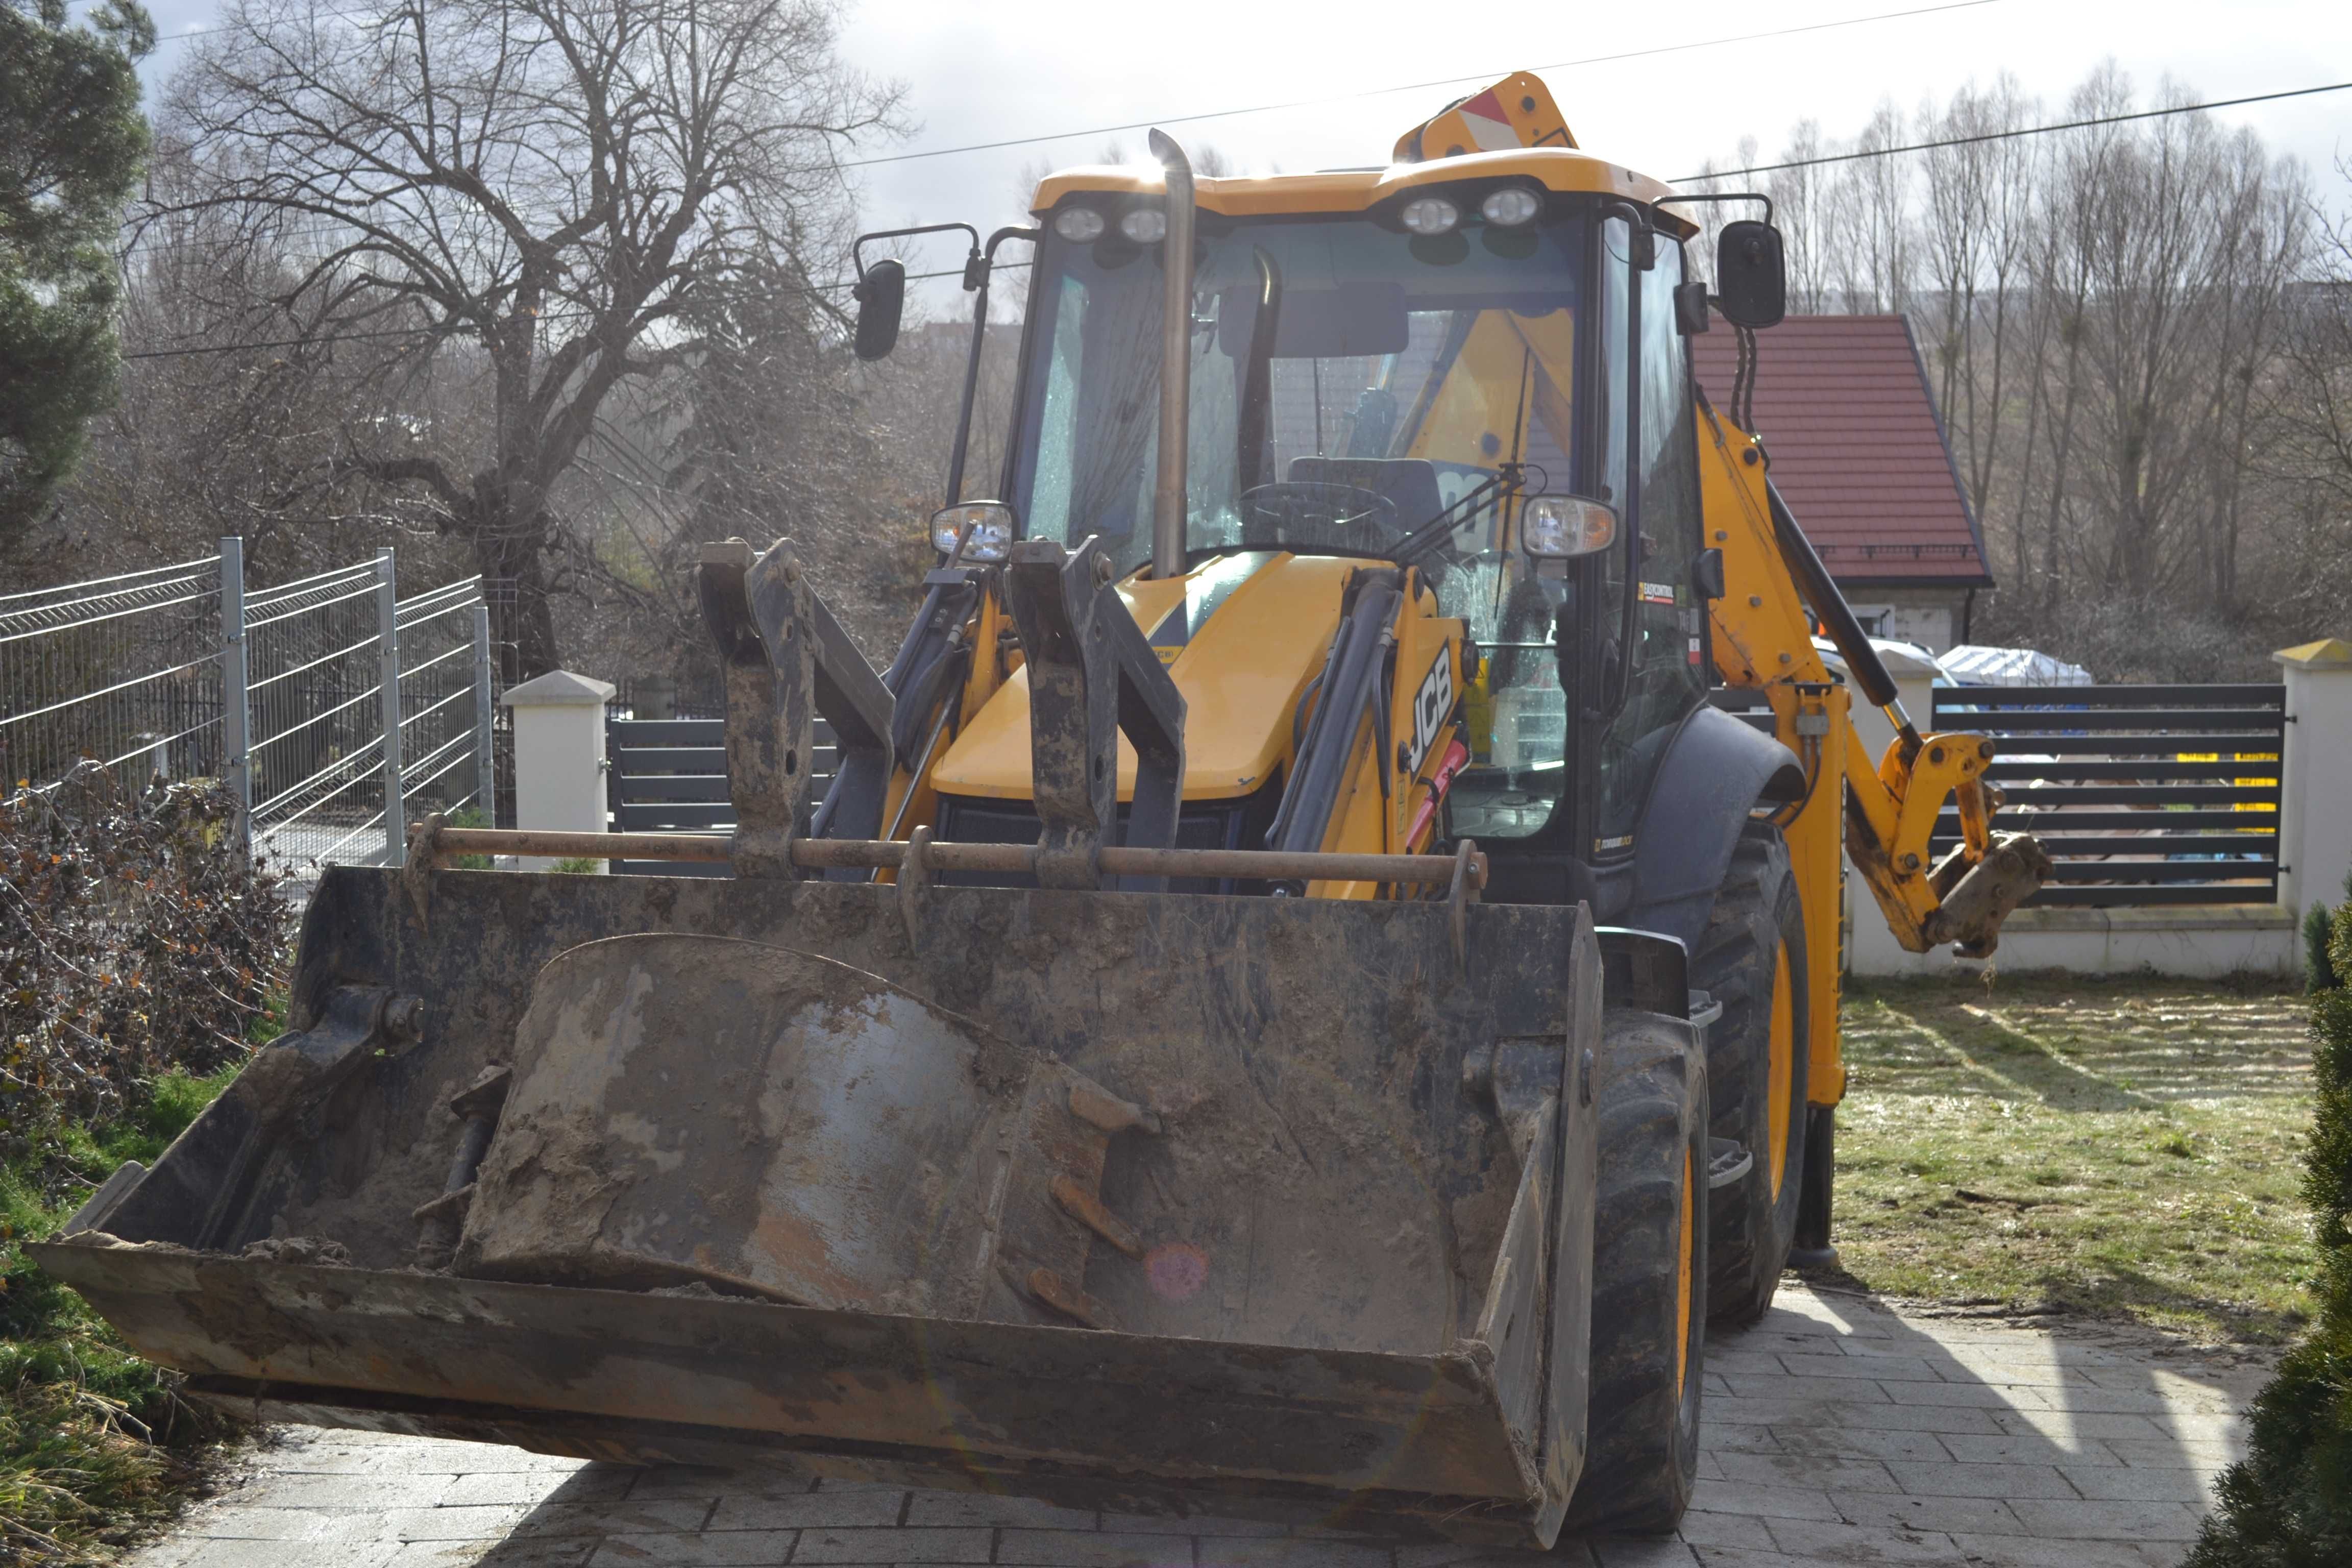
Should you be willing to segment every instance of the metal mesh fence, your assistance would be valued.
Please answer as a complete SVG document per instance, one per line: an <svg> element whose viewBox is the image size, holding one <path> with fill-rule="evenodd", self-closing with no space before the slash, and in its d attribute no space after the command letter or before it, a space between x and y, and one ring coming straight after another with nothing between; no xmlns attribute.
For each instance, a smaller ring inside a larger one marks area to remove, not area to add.
<svg viewBox="0 0 2352 1568"><path fill-rule="evenodd" d="M431 811L489 813L494 685L480 579L467 578L396 601L392 552L247 594L239 540L225 539L218 557L0 597L0 765L7 783L51 784L86 758L168 777L225 776L247 805L246 823L255 851L296 875L330 862L388 863L399 859L406 823Z"/></svg>
<svg viewBox="0 0 2352 1568"><path fill-rule="evenodd" d="M246 602L247 689L251 722L251 835L256 852L299 868L336 860L373 862L384 849L380 593L387 564L363 561L250 595Z"/></svg>
<svg viewBox="0 0 2352 1568"><path fill-rule="evenodd" d="M487 616L477 577L461 580L403 602L398 611L401 747L404 821L415 821L430 813L478 813L487 826L491 807L481 767L490 693L489 661L478 656L487 635Z"/></svg>
<svg viewBox="0 0 2352 1568"><path fill-rule="evenodd" d="M224 769L223 689L218 656L223 568L218 556L0 597L0 783L51 784L85 758L166 777L217 776Z"/></svg>

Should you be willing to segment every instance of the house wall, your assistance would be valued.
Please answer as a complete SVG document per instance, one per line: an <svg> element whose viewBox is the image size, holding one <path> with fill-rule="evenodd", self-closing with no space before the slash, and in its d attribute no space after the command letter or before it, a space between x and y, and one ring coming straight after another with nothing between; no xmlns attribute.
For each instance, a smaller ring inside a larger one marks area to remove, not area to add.
<svg viewBox="0 0 2352 1568"><path fill-rule="evenodd" d="M1916 643L1937 654L1944 653L1963 641L1965 589L1930 588L1887 588L1864 581L1840 584L1849 602L1870 636Z"/></svg>

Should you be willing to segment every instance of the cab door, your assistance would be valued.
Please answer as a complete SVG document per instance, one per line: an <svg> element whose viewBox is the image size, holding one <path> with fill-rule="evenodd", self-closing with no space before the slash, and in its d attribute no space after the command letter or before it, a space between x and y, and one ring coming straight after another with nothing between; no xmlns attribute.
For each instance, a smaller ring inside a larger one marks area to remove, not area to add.
<svg viewBox="0 0 2352 1568"><path fill-rule="evenodd" d="M1590 851L1597 868L1630 858L1635 826L1668 741L1691 710L1704 701L1707 682L1704 604L1697 591L1696 566L1702 542L1695 415L1686 342L1678 331L1672 291L1685 279L1680 244L1661 234L1653 268L1635 269L1615 250L1604 253L1603 268L1627 283L1639 308L1605 337L1603 347L1636 356L1639 387L1629 389L1623 360L1603 371L1603 382L1616 395L1608 423L1613 458L1603 468L1621 496L1631 537L1623 549L1610 552L1602 596L1619 611L1610 635L1622 635L1631 574L1630 634L1603 663L1622 665L1598 745L1596 808ZM1604 223L1604 243L1622 247L1627 237L1622 219ZM1621 418L1638 405L1635 435L1629 445ZM1637 460L1635 481L1628 489L1622 478L1629 455Z"/></svg>

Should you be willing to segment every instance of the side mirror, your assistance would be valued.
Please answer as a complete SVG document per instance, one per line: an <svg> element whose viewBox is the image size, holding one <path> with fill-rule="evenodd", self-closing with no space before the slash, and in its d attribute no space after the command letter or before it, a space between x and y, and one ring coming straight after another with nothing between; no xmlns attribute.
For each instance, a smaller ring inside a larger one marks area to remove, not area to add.
<svg viewBox="0 0 2352 1568"><path fill-rule="evenodd" d="M1718 600L1726 596L1727 587L1724 552L1719 548L1706 548L1698 552L1694 564L1694 585L1701 598L1707 601Z"/></svg>
<svg viewBox="0 0 2352 1568"><path fill-rule="evenodd" d="M902 262L886 258L866 268L853 291L858 307L854 341L854 351L858 360L871 362L886 357L893 350L899 330L903 308L906 275Z"/></svg>
<svg viewBox="0 0 2352 1568"><path fill-rule="evenodd" d="M1710 321L1706 284L1695 280L1674 286L1673 299L1678 333L1686 337L1708 332Z"/></svg>
<svg viewBox="0 0 2352 1568"><path fill-rule="evenodd" d="M1012 507L991 500L959 503L935 512L931 521L931 543L942 554L955 557L960 542L962 546L961 562L996 563L1005 559L1018 528Z"/></svg>
<svg viewBox="0 0 2352 1568"><path fill-rule="evenodd" d="M1739 220L1726 225L1720 234L1716 271L1716 291L1721 314L1735 326L1753 330L1769 328L1781 322L1786 313L1785 259L1781 235L1774 226L1757 220Z"/></svg>
<svg viewBox="0 0 2352 1568"><path fill-rule="evenodd" d="M1603 502L1573 495L1540 494L1526 500L1520 516L1520 541L1527 554L1536 561L1562 560L1594 553L1608 548L1617 539L1619 521L1616 510Z"/></svg>

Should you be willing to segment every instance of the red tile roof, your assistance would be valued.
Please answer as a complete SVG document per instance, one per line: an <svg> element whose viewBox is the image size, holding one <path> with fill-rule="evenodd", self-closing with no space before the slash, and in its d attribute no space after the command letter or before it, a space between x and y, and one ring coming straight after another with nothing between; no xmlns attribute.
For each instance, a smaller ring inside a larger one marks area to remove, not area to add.
<svg viewBox="0 0 2352 1568"><path fill-rule="evenodd" d="M1800 316L1757 334L1759 366L1754 398L1755 422L1771 457L1773 480L1835 579L1849 584L1990 586L1982 541L1948 451L1908 324L1900 315ZM1695 374L1712 405L1727 412L1736 365L1736 338L1719 319L1709 332L1692 338Z"/></svg>

